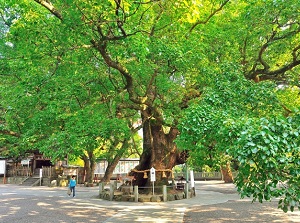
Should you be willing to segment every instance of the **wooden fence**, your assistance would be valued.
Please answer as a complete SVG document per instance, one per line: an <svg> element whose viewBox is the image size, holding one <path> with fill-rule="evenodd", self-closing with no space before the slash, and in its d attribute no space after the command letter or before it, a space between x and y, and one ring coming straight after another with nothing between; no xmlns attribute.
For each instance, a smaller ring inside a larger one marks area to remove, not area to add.
<svg viewBox="0 0 300 223"><path fill-rule="evenodd" d="M42 175L43 177L47 177L52 178L50 177L56 176L56 169L54 167L50 166L48 167L42 167Z"/></svg>
<svg viewBox="0 0 300 223"><path fill-rule="evenodd" d="M20 177L27 176L36 176L40 174L40 169L35 169L35 172L33 173L32 174L31 167L28 168L27 166L20 166L18 167L14 167L7 170L7 176L22 176ZM51 166L49 167L42 167L42 176L45 177L55 177L61 174L62 170Z"/></svg>
<svg viewBox="0 0 300 223"><path fill-rule="evenodd" d="M12 167L7 170L7 176L32 176L32 172L31 169L26 166L21 166L17 167Z"/></svg>
<svg viewBox="0 0 300 223"><path fill-rule="evenodd" d="M221 172L194 172L194 179L197 180L222 180L222 176ZM174 173L175 180L176 179L177 179L181 177L186 178L186 173L182 172L180 173Z"/></svg>
<svg viewBox="0 0 300 223"><path fill-rule="evenodd" d="M7 170L7 176L27 176L38 175L39 173L39 169L36 169L36 171L33 175L31 169L26 166L18 166L20 167L11 168ZM194 172L194 179L197 180L223 180L221 172ZM52 177L58 177L58 175L61 175L67 173L67 170L64 170L60 168L49 166L51 167L42 167L42 176L51 178ZM182 177L186 179L186 174L185 172L182 172L178 173L174 173L175 180L176 180ZM99 179L99 180L103 177L98 175ZM235 177L236 173L234 171L233 176Z"/></svg>
<svg viewBox="0 0 300 223"><path fill-rule="evenodd" d="M223 180L223 177L221 172L194 172L194 179L197 180ZM182 172L180 173L174 173L175 179L182 177L186 178L186 173ZM235 178L237 174L237 172L232 172L233 179L234 178ZM190 175L189 176L190 178Z"/></svg>

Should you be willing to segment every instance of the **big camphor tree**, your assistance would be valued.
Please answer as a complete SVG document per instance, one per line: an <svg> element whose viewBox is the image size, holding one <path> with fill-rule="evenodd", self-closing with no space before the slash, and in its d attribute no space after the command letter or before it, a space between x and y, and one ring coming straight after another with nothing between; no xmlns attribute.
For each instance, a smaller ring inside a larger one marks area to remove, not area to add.
<svg viewBox="0 0 300 223"><path fill-rule="evenodd" d="M45 1L11 1L4 4L3 20L10 18L10 12L15 12L16 18L10 26L6 38L4 62L7 69L4 79L10 79L10 91L3 92L3 98L7 99L5 106L7 120L10 115L15 117L6 127L13 129L20 125L23 141L30 146L40 149L45 153L55 153L57 158L67 154L79 155L78 151L90 160L97 142L95 141L101 133L100 129L106 112L121 120L126 120L132 124L140 118L143 131L143 151L140 164L136 169L140 171L148 170L152 167L157 169L170 170L177 164L185 162L185 153L178 151L173 141L177 137L176 121L182 107L186 106L183 100L189 92L191 97L198 94L198 90L190 91L188 76L195 74L195 68L187 66L191 60L198 61L190 52L189 41L178 41L185 29L185 20L180 17L190 16L190 7L183 2L161 1L156 2L116 1L108 1L104 3L80 1L75 3L66 1L61 3ZM144 173L136 175L136 184L141 185L147 184L147 179L143 179ZM215 11L223 5L209 6ZM87 119L87 126L82 118L84 112ZM157 175L157 183L163 180ZM192 43L197 39L189 38ZM80 152L83 147L85 152Z"/></svg>
<svg viewBox="0 0 300 223"><path fill-rule="evenodd" d="M130 129L139 116L143 133L143 151L140 164L136 169L142 173L136 173L136 184L144 185L149 181L143 178L144 172L152 167L163 170L171 170L176 164L185 163L186 153L177 150L174 140L178 133L176 126L181 109L187 106L188 99L199 96L199 92L192 79L197 73L198 56L191 53L191 45L199 44L197 36L188 39L184 34L196 21L192 16L198 13L198 5L184 1L108 1L103 3L80 1L75 3L71 1L58 2L42 1L8 1L3 6L5 10L2 14L5 21L11 12L15 12L15 19L6 36L6 55L4 62L10 71L4 73L11 78L12 92L5 92L5 98L14 97L5 104L20 112L7 110L7 115L21 115L13 121L22 123L23 137L29 145L62 156L66 153L80 155L76 152L83 148L90 147L84 154L90 161L95 147L95 139L100 134L98 128L82 124L75 132L66 127L85 122L70 121L71 118L78 117L84 112L90 110L86 117L92 114L99 117L89 116L90 121L102 126L101 118L106 111L118 118L131 122ZM203 8L203 15L208 19L222 9L228 1L223 2L207 3L207 7ZM157 175L157 184L167 180L161 178L163 172ZM18 126L17 122L9 126ZM13 94L14 89L19 95ZM10 105L16 100L15 106ZM16 84L21 90L15 88Z"/></svg>
<svg viewBox="0 0 300 223"><path fill-rule="evenodd" d="M259 131L266 120L284 120L296 113L286 105L289 100L278 99L276 90L279 83L286 87L298 84L299 46L299 1L232 1L228 0L212 1L159 0L139 1L110 0L102 2L96 1L75 1L11 0L1 4L1 14L8 31L2 41L1 63L4 68L1 74L1 100L3 115L2 132L17 132L22 139L11 145L19 146L23 144L55 150L76 155L77 148L101 149L99 142L105 142L109 128L101 127L105 119L120 120L124 127L120 142L133 144L126 131L136 132L139 127L134 125L140 119L143 136L143 151L135 173L136 183L141 186L147 184L148 179L143 178L143 172L153 167L162 170L170 170L177 164L184 163L188 155L196 165L203 157L214 164L225 166L233 160L239 167L236 183L243 196L253 196L261 201L273 197L285 196L280 204L284 210L300 205L297 187L291 182L275 191L273 186L280 181L287 183L287 179L273 172L267 176L262 174L264 166L260 166L261 162L249 158L254 157L263 162L256 143L250 140L248 132L242 139L243 129L252 125ZM287 172L297 165L298 153L296 144L290 152L287 147L280 148L286 152ZM157 184L166 183L160 171L157 175ZM262 146L266 149L275 143L271 141ZM82 123L81 128L71 128L77 123ZM299 182L295 171L293 180ZM3 134L7 142L12 139ZM284 165L279 164L278 170L283 169ZM180 133L177 143L173 142ZM275 150L268 156L281 151ZM255 148L246 148L246 144ZM271 133L279 134L282 130ZM81 117L87 118L77 122Z"/></svg>

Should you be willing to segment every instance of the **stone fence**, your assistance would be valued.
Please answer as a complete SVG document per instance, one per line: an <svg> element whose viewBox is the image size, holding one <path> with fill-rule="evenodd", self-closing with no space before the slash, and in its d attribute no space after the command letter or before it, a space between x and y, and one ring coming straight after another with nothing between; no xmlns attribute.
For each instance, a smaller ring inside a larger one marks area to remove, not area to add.
<svg viewBox="0 0 300 223"><path fill-rule="evenodd" d="M115 181L109 184L101 183L99 185L99 198L111 201L117 201L140 202L164 202L178 200L191 198L191 197L195 196L195 192L194 188L189 188L189 184L185 182L183 188L179 189L172 185L170 186L165 185L161 186L147 187L140 187L136 186L124 185ZM144 193L139 193L141 189ZM147 193L145 193L145 189L147 189Z"/></svg>

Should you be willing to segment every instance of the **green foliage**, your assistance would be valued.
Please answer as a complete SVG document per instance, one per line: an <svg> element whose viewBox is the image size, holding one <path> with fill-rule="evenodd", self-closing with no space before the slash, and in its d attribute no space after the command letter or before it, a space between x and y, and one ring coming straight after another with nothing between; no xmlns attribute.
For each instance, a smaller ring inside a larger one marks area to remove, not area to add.
<svg viewBox="0 0 300 223"><path fill-rule="evenodd" d="M191 165L200 166L208 165L214 167L219 166L228 161L234 161L238 163L238 173L235 182L242 197L247 196L259 201L268 200L274 197L280 198L279 208L293 211L295 207L299 207L299 173L298 169L300 152L299 133L299 113L287 118L283 116L284 110L281 106L282 102L276 98L275 86L270 83L255 84L245 80L235 73L224 72L224 76L217 77L214 86L205 89L200 100L191 105L186 111L179 127L181 133L177 140L177 144L182 148L189 150Z"/></svg>
<svg viewBox="0 0 300 223"><path fill-rule="evenodd" d="M282 104L284 105L287 110L287 113L292 112L299 111L300 105L299 88L296 86L281 86L277 91L277 95Z"/></svg>
<svg viewBox="0 0 300 223"><path fill-rule="evenodd" d="M185 115L180 124L180 134L177 144L184 149L189 149L196 153L191 156L197 156L196 160L202 160L200 164L219 165L228 159L223 156L225 150L233 144L231 140L235 140L236 133L230 128L245 115L255 117L260 117L281 111L275 96L272 91L272 83L265 83L255 84L242 78L238 73L232 71L234 66L229 67L225 66L223 75L215 77L214 85L204 89L200 100L196 101L186 110ZM227 136L229 129L231 135Z"/></svg>
<svg viewBox="0 0 300 223"><path fill-rule="evenodd" d="M167 128L177 126L178 119L182 117L179 127L181 134L177 142L181 148L190 150L192 165L205 164L214 169L231 159L243 163L238 180L249 175L249 184L245 187L238 183L241 193L251 195L260 200L264 188L263 200L279 195L285 196L279 206L285 210L289 204L292 210L295 205L294 191L298 188L291 186L276 194L274 189L268 189L268 181L254 177L257 169L250 157L256 154L265 154L269 164L292 172L292 165L286 162L290 160L297 162L284 150L298 148L297 140L292 141L293 134L288 133L286 140L296 147L288 147L283 134L292 124L281 114L291 114L299 108L297 89L276 89L273 81L256 84L243 78L262 77L262 80L271 80L288 85L299 81L298 57L299 27L299 0L281 1L268 0L262 1L224 1L178 0L141 2L133 0L122 1L120 6L114 0L104 1L48 1L56 10L48 9L32 0L10 0L0 2L0 132L0 153L17 158L29 150L38 149L55 159L67 156L73 159L88 156L92 159L103 157L109 158L135 147L133 139L138 137L132 127L146 108L151 112L149 119L159 121ZM275 119L280 122L282 133L273 130L263 135L261 130L268 122L277 127ZM260 149L256 141L270 139L269 146L264 140ZM288 177L281 179L295 185ZM259 190L252 190L259 180ZM107 56L116 63L110 65ZM268 135L280 140L273 142ZM276 143L283 148L274 150ZM247 130L251 136L241 134ZM267 179L275 179L275 174Z"/></svg>
<svg viewBox="0 0 300 223"><path fill-rule="evenodd" d="M289 208L292 212L295 207L299 207L299 190L300 174L298 166L300 163L300 145L299 136L300 132L299 123L299 113L287 118L278 116L273 118L250 119L243 123L243 130L240 134L235 144L236 149L226 151L231 155L237 159L239 163L239 172L235 180L242 197L247 196L253 196L253 199L258 201L269 200L273 197L280 197L279 207L286 212Z"/></svg>

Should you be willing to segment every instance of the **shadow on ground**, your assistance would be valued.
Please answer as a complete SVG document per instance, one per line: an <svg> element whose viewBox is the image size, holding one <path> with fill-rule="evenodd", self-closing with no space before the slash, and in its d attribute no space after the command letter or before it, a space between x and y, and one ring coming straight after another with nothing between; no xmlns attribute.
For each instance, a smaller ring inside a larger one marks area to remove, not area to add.
<svg viewBox="0 0 300 223"><path fill-rule="evenodd" d="M291 212L285 213L281 210L277 208L277 201L262 203L253 203L249 201L243 201L239 200L237 201L229 201L225 203L220 204L210 205L203 206L199 208L192 208L185 213L184 219L184 223L194 223L198 222L213 223L230 223L228 222L241 223L255 222L264 223L289 223L300 222L300 217L299 212Z"/></svg>

